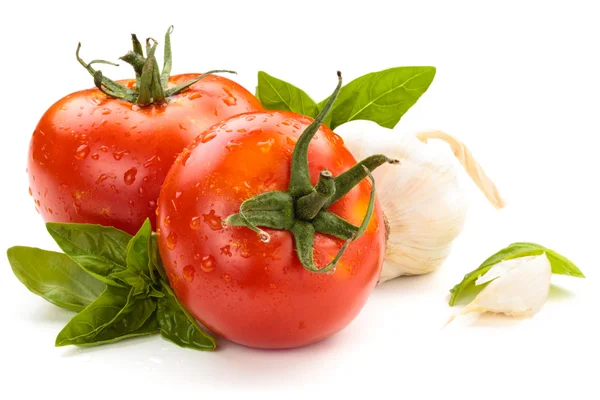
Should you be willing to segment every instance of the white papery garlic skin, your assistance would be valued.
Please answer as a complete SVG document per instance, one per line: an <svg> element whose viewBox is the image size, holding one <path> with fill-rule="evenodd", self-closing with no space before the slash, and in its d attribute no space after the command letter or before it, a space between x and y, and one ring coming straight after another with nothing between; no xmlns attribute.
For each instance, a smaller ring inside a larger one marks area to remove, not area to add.
<svg viewBox="0 0 600 400"><path fill-rule="evenodd" d="M531 316L539 311L548 297L552 272L550 263L545 253L539 256L531 256L518 258L501 262L495 265L485 274L477 279L476 285L491 282L460 312L464 314L474 312L484 312L501 313L511 316Z"/></svg>
<svg viewBox="0 0 600 400"><path fill-rule="evenodd" d="M400 161L400 165L382 165L373 172L375 179L378 197L385 217L388 230L385 259L379 283L404 275L416 275L428 273L438 268L449 255L453 241L462 230L466 218L467 202L459 186L457 176L460 170L449 153L426 144L428 139L441 139L450 145L455 155L467 171L496 207L501 208L504 204L495 187L483 172L464 145L452 137L441 132L425 132L418 134L403 134L389 130L378 130L374 135L373 129L359 131L345 129L339 133L357 161L374 154L382 154Z"/></svg>

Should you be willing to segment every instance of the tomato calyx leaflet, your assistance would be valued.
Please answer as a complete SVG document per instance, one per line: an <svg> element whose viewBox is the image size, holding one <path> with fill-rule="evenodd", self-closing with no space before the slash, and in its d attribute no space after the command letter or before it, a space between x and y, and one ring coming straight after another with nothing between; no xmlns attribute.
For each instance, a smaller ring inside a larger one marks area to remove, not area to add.
<svg viewBox="0 0 600 400"><path fill-rule="evenodd" d="M275 191L263 193L244 201L241 205L239 213L231 215L225 220L225 226L245 226L257 233L263 242L268 242L270 238L267 232L263 231L259 226L275 229L290 231L294 237L298 257L305 269L317 273L324 273L333 269L351 242L363 234L371 220L375 203L375 183L370 171L385 163L396 164L400 161L381 155L374 155L361 161L345 172L335 177L327 170L321 171L316 186L311 184L308 163L308 150L310 142L328 115L339 93L342 82L341 73L338 71L338 84L335 90L314 120L304 131L296 143L292 156L290 180L287 192ZM366 214L360 226L356 226L326 209L346 194L365 178L369 178L372 183L372 188ZM314 264L313 251L314 239L316 232L347 240L332 261L321 269Z"/></svg>
<svg viewBox="0 0 600 400"><path fill-rule="evenodd" d="M96 60L86 63L79 55L81 43L79 43L76 52L76 57L79 63L93 76L95 85L100 91L108 96L121 99L140 106L146 106L152 104L163 104L167 102L167 98L183 91L206 76L216 73L236 73L235 71L225 70L211 70L195 78L174 87L167 88L172 65L172 57L170 36L174 26L170 26L165 35L164 46L164 64L161 72L155 54L158 43L153 37L146 40L146 56L144 57L142 46L136 35L132 33L132 40L133 50L119 58L133 67L136 77L136 88L129 88L114 81L104 76L102 71L93 69L92 64L105 64L118 66L118 64L103 60Z"/></svg>

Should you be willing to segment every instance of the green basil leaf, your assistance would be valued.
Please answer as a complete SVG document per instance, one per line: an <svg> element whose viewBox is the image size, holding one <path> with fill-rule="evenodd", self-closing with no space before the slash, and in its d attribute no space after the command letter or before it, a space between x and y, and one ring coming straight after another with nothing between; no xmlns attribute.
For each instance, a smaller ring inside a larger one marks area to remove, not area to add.
<svg viewBox="0 0 600 400"><path fill-rule="evenodd" d="M462 281L450 290L451 294L449 303L452 307L458 299L467 292L473 292L476 280L487 272L495 265L503 261L528 256L540 255L546 253L552 269L552 273L557 274L567 275L575 277L584 278L584 274L570 260L554 251L534 243L522 242L518 242L512 244L496 253L487 259L475 270L465 275ZM484 286L480 285L482 290Z"/></svg>
<svg viewBox="0 0 600 400"><path fill-rule="evenodd" d="M115 281L121 282L128 286L135 287L134 296L137 297L148 294L150 290L150 286L154 280L154 269L151 265L149 253L152 230L150 220L147 219L134 237L129 241L126 251L126 259L127 269L111 273L110 278Z"/></svg>
<svg viewBox="0 0 600 400"><path fill-rule="evenodd" d="M105 288L105 284L91 276L65 254L28 247L17 246L8 249L7 254L9 262L16 277L33 293L60 307L74 311L81 311L98 298Z"/></svg>
<svg viewBox="0 0 600 400"><path fill-rule="evenodd" d="M151 236L148 249L150 261L150 266L154 271L158 272L158 273L164 282L169 282L161 259L157 241L159 236L153 232Z"/></svg>
<svg viewBox="0 0 600 400"><path fill-rule="evenodd" d="M368 120L373 121L383 127L394 128L401 118L417 101L428 88L433 80L436 71L435 67L425 66L418 67L397 67L367 74L354 80L343 86L331 112L331 119L330 128L333 129L347 122L355 120ZM326 103L327 99L318 104L320 108Z"/></svg>
<svg viewBox="0 0 600 400"><path fill-rule="evenodd" d="M133 238L128 243L126 251L126 262L128 270L134 271L138 275L142 275L152 277L154 273L150 267L149 249L150 243L150 238L152 234L152 227L149 219L146 219L142 226Z"/></svg>
<svg viewBox="0 0 600 400"><path fill-rule="evenodd" d="M46 223L47 230L62 250L85 270L93 276L109 285L116 286L123 286L110 278L111 274L126 269L127 264L126 257L128 244L132 236L116 228L90 224L56 223Z"/></svg>
<svg viewBox="0 0 600 400"><path fill-rule="evenodd" d="M171 288L164 282L163 287L164 297L158 299L157 317L161 334L164 338L176 344L181 347L202 350L214 350L216 346L214 339L206 333L202 329L197 322L183 307L179 302Z"/></svg>
<svg viewBox="0 0 600 400"><path fill-rule="evenodd" d="M293 85L270 75L263 71L258 71L258 84L256 92L257 97L260 101L265 109L270 110L274 110L291 111L314 118L317 114L318 110L316 102L302 90Z"/></svg>
<svg viewBox="0 0 600 400"><path fill-rule="evenodd" d="M74 317L70 321L57 336L55 346L73 345L88 346L114 342L128 337L149 334L158 331L157 322L153 323L151 318L156 309L156 302L153 298L135 299L132 294L133 290L111 286L107 286L104 292L90 305Z"/></svg>

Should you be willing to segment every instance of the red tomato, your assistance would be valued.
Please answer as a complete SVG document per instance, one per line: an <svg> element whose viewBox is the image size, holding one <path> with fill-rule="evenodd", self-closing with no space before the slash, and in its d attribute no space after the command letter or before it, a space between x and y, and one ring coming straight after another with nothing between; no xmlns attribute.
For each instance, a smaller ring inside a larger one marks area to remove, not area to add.
<svg viewBox="0 0 600 400"><path fill-rule="evenodd" d="M263 348L292 348L321 340L346 327L362 308L378 279L385 249L385 227L378 202L365 234L350 244L333 273L321 274L307 271L298 260L292 235L286 230L265 229L271 236L270 243L263 243L256 234L246 227L222 227L222 220L239 211L242 202L260 193L275 190L286 191L290 180L290 161L296 140L311 122L310 118L288 112L256 112L233 117L203 133L181 154L169 172L160 194L158 219L160 252L172 287L182 303L192 315L214 332L232 341L249 346ZM308 158L312 184L316 183L320 171L327 169L335 176L355 165L356 161L343 144L342 139L323 125L310 143ZM368 180L362 181L328 210L356 225L360 225L365 216L372 187ZM315 264L322 267L331 261L343 244L343 240L317 233L314 246Z"/></svg>
<svg viewBox="0 0 600 400"><path fill-rule="evenodd" d="M162 184L169 168L178 154L195 137L217 122L240 113L262 109L258 100L237 83L219 76L207 76L184 91L170 97L167 105L152 105L141 108L129 102L107 96L96 89L85 90L68 95L50 107L38 123L30 143L28 166L30 190L38 210L45 221L91 223L110 225L134 234L146 218L150 218L155 227L156 201ZM172 76L167 87L177 86L199 75L198 73ZM135 80L119 82L131 89Z"/></svg>

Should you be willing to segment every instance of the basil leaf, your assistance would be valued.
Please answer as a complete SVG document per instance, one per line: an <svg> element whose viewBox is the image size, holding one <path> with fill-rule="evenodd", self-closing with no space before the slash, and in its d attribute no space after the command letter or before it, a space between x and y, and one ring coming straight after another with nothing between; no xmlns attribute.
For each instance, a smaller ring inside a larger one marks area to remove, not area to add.
<svg viewBox="0 0 600 400"><path fill-rule="evenodd" d="M152 298L136 299L132 296L132 290L111 286L107 286L104 292L90 305L74 317L70 321L57 336L55 346L74 345L95 345L114 342L128 337L149 334L158 331L157 323L153 322L151 318L156 309L156 303Z"/></svg>
<svg viewBox="0 0 600 400"><path fill-rule="evenodd" d="M156 233L153 232L151 236L148 249L150 261L150 268L154 271L158 272L160 276L164 282L169 282L161 259L157 241L158 237Z"/></svg>
<svg viewBox="0 0 600 400"><path fill-rule="evenodd" d="M473 292L476 280L487 272L495 265L503 261L528 256L535 256L545 253L551 265L552 273L557 274L567 275L575 277L584 278L584 274L570 260L554 251L534 243L522 242L518 242L512 244L496 253L487 259L475 270L465 275L462 281L450 290L451 294L449 303L452 307L458 299L467 292ZM482 289L485 285L480 285Z"/></svg>
<svg viewBox="0 0 600 400"><path fill-rule="evenodd" d="M132 236L116 228L90 224L56 223L46 223L47 230L62 250L85 270L93 276L109 285L116 286L122 286L109 277L112 273L126 269L126 252L128 244Z"/></svg>
<svg viewBox="0 0 600 400"><path fill-rule="evenodd" d="M330 128L333 129L347 122L354 120L368 120L373 121L383 127L394 128L404 114L416 103L419 98L429 87L435 75L435 67L424 66L420 67L397 67L367 74L352 81L342 88L332 110ZM326 103L327 99L318 104L320 108Z"/></svg>
<svg viewBox="0 0 600 400"><path fill-rule="evenodd" d="M139 275L151 277L153 276L152 269L150 266L149 249L152 230L151 224L149 219L146 219L142 226L133 238L128 243L126 251L126 261L127 269L135 272Z"/></svg>
<svg viewBox="0 0 600 400"><path fill-rule="evenodd" d="M17 246L8 249L7 254L9 262L16 277L33 293L60 307L74 311L81 311L95 300L105 289L106 285L88 274L65 254L28 247Z"/></svg>
<svg viewBox="0 0 600 400"><path fill-rule="evenodd" d="M182 306L177 299L171 288L165 283L163 286L164 297L158 299L157 317L160 328L161 335L166 339L176 344L181 347L202 350L214 350L216 346L214 339L202 330L197 322Z"/></svg>
<svg viewBox="0 0 600 400"><path fill-rule="evenodd" d="M111 273L110 276L113 280L118 281L135 288L134 296L138 297L143 293L147 295L150 289L149 285L154 281L154 271L150 264L149 250L150 248L150 239L152 232L150 220L147 219L134 237L129 241L126 251L126 259L127 269Z"/></svg>
<svg viewBox="0 0 600 400"><path fill-rule="evenodd" d="M318 110L316 102L307 95L304 91L293 85L270 75L263 71L258 71L258 83L256 95L266 110L274 110L291 111L314 118L317 114Z"/></svg>

